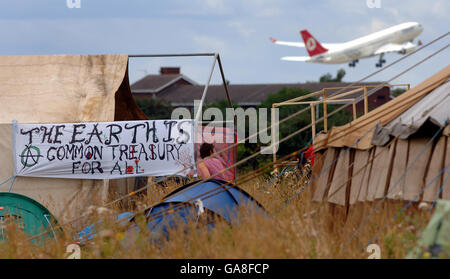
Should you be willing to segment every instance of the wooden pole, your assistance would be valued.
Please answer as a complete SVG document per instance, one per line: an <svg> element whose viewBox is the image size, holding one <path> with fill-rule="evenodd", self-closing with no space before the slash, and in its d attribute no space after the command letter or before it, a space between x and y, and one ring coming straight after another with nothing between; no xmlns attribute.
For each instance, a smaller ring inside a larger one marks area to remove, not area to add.
<svg viewBox="0 0 450 279"><path fill-rule="evenodd" d="M356 103L354 100L352 105L353 107L353 120L356 120L357 116L356 111Z"/></svg>
<svg viewBox="0 0 450 279"><path fill-rule="evenodd" d="M368 95L367 88L368 87L364 86L364 115L368 113Z"/></svg>
<svg viewBox="0 0 450 279"><path fill-rule="evenodd" d="M273 104L271 110L271 129L272 145L273 161L274 167L277 171L278 169L279 168L275 166L276 160L277 162L277 157L276 153L277 149L275 144L278 144L274 141L276 141L275 130L276 132L275 125L278 125L278 123L275 123L275 116L276 104Z"/></svg>
<svg viewBox="0 0 450 279"><path fill-rule="evenodd" d="M326 90L324 87L323 92L323 101L324 99L323 106L324 123L324 131L327 132L327 103L325 101L327 98Z"/></svg>
<svg viewBox="0 0 450 279"><path fill-rule="evenodd" d="M315 113L315 105L316 104L312 103L310 105L311 110L312 132L312 138L314 142L316 132L316 128Z"/></svg>

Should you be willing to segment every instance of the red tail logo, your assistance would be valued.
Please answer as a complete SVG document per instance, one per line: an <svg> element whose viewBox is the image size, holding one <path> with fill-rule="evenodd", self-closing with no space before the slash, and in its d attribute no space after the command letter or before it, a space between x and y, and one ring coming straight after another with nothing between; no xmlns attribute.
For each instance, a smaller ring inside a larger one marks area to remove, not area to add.
<svg viewBox="0 0 450 279"><path fill-rule="evenodd" d="M329 50L320 45L320 43L306 30L301 30L300 32L305 44L306 50L307 50L309 55L312 56L314 56L328 51Z"/></svg>

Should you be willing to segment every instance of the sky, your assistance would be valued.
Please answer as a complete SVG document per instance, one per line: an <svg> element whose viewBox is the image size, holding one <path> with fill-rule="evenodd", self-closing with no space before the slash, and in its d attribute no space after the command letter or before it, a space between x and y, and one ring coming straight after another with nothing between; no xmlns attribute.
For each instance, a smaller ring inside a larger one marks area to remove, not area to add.
<svg viewBox="0 0 450 279"><path fill-rule="evenodd" d="M360 60L356 68L350 68L347 64L330 65L285 61L279 59L284 56L307 56L306 49L276 45L269 41L269 36L280 40L302 42L299 30L306 29L321 43L340 43L357 38L403 22L414 21L421 23L425 29L418 39L426 43L449 31L450 21L450 1L446 0L344 0L313 1L277 0L174 0L161 1L151 0L80 0L80 8L69 8L66 0L0 0L0 55L89 54L149 54L214 52L220 54L226 78L232 84L271 83L290 83L317 81L321 75L328 73L335 75L338 69L342 68L346 71L345 82L356 81L375 71L376 57ZM130 58L129 69L131 83L149 74L158 74L160 66L179 66L182 73L200 84L206 83L213 62L211 57L185 58ZM391 83L409 83L414 86L449 64L450 51L446 50L405 74L395 79ZM402 71L450 42L450 36L447 37L367 80L372 81L387 81ZM402 56L394 53L386 55L387 65ZM220 83L219 68L215 67L212 83ZM368 5L368 1L375 5Z"/></svg>

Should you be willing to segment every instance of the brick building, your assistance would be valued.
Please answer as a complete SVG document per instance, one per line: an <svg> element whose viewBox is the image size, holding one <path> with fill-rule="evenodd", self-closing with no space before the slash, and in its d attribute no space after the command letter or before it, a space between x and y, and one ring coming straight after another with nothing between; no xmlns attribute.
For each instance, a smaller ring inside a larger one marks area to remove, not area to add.
<svg viewBox="0 0 450 279"><path fill-rule="evenodd" d="M194 100L200 100L204 89L204 85L199 85L194 81L180 73L180 69L175 67L171 68L167 67L161 67L159 75L148 75L131 85L131 91L136 98L156 98L168 102L174 107L182 107L193 108ZM309 82L305 83L258 84L229 84L228 89L232 101L242 107L254 107L259 105L267 98L269 94L275 93L285 88L299 88L314 92L330 87L339 87L351 85L351 83L343 82L328 82L324 83L316 82ZM382 87L368 98L370 110L391 100L390 87ZM210 103L225 99L225 91L222 85L209 85L205 102ZM357 104L357 112L360 113L364 111L364 105L362 101ZM328 96L332 96L338 92L338 90L327 90ZM355 85L376 85L380 82L373 82L371 83L361 83ZM352 98L361 96L361 93L357 93L344 98ZM352 109L350 105L349 109Z"/></svg>

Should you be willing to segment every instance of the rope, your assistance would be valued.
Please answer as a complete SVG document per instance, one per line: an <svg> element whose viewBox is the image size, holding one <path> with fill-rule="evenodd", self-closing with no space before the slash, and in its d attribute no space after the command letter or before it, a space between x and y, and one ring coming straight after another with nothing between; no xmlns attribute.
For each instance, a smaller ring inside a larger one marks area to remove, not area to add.
<svg viewBox="0 0 450 279"><path fill-rule="evenodd" d="M383 197L377 204L373 209L368 216L365 217L358 228L352 235L348 241L347 243L351 242L352 239L358 234L361 229L365 224L369 218L373 215L380 205L388 196L399 184L399 183L404 177L411 167L416 163L419 158L433 141L437 136L443 129L444 128L440 128L433 136L425 145L420 151L419 153L412 161L407 167L400 177L397 180L392 187Z"/></svg>
<svg viewBox="0 0 450 279"><path fill-rule="evenodd" d="M0 183L0 187L1 186L6 183L13 178L15 177L13 176L10 177L4 181Z"/></svg>
<svg viewBox="0 0 450 279"><path fill-rule="evenodd" d="M231 145L199 161L198 163L202 162L207 159L212 157L216 154L218 154L230 149L236 146L243 141L247 140L256 136L260 133L264 132L271 128L275 125L278 125L304 112L310 108L308 107L297 112L283 119L276 124L272 124L268 127L248 137L240 142ZM368 96L372 95L378 89L399 76L403 74L422 63L443 50L448 47L448 45L420 61L406 70L402 72L393 78L377 87L374 88L368 92ZM447 33L439 37L418 49L412 52L405 56L407 57L418 51L447 36L450 32ZM374 73L367 76L362 79L354 84L358 83L366 79L396 63L405 58L404 56ZM331 116L349 106L351 104L347 104L337 109L328 115ZM187 167L173 175L167 176L163 181L184 171L190 168ZM325 118L323 117L315 121L318 123L322 121ZM112 202L105 205L107 206L120 200L120 198L117 200ZM347 88L351 86L351 85L342 89L337 92L343 91ZM250 159L256 156L252 155L246 158ZM311 124L303 128L308 128L312 126ZM130 197L127 195L122 198ZM292 134L293 136L299 133L296 133ZM307 130L305 129L301 129L300 131ZM255 155L257 155L261 152L259 152ZM230 167L225 169L228 170ZM281 143L282 141L277 142ZM235 166L236 164L232 165Z"/></svg>
<svg viewBox="0 0 450 279"><path fill-rule="evenodd" d="M161 201L154 193L151 189L151 187L146 183L142 177L139 177L144 184L145 186L151 193L156 199L157 200L159 201L157 202L161 202Z"/></svg>
<svg viewBox="0 0 450 279"><path fill-rule="evenodd" d="M216 153L220 153L232 148L236 146L243 141L247 140L256 136L260 133L264 132L271 128L275 125L278 125L304 112L310 108L305 108L283 119L276 124L273 123L268 127L248 137L247 138L227 147ZM447 33L437 38L429 43L401 58L388 65L381 69L365 77L356 83L360 82L378 73L392 65L409 56L417 52L448 35L450 32ZM427 57L423 59L418 63L409 68L398 75L395 78L401 75L422 63L441 51L447 47L447 46ZM312 126L312 123L303 128L289 135L283 139L278 142L278 144L290 138ZM260 151L247 157L227 168L226 170L232 167L239 165L261 153ZM118 199L109 203L108 203L103 206L108 206L125 198L130 197L144 189L140 189L140 190L133 192ZM336 113L350 105L351 104L347 104L329 114L330 116ZM166 180L175 175L190 168L186 167L173 175L168 176L163 180ZM375 88L367 93L369 96L374 93L377 88ZM68 222L69 223L73 222L84 217L85 216L80 217ZM212 155L201 160L198 162L201 162L208 158L212 157L216 154L212 154ZM351 85L338 91L338 93L343 91L350 87ZM325 118L323 117L317 120L317 124ZM196 185L205 181L206 180L200 180ZM211 177L217 176L220 172L212 175ZM381 87L385 84L392 80L392 79L379 86ZM274 163L269 163L268 166L269 166ZM219 189L222 185L218 187ZM264 148L267 149L268 147Z"/></svg>
<svg viewBox="0 0 450 279"><path fill-rule="evenodd" d="M429 212L431 212L435 205L437 200L438 200L441 193L443 189L447 182L447 180L449 177L449 175L447 175L442 184L434 200L433 201L432 205L429 210Z"/></svg>
<svg viewBox="0 0 450 279"><path fill-rule="evenodd" d="M17 177L18 176L13 176L13 178L11 182L10 189L9 187L9 192L11 192L15 181Z"/></svg>
<svg viewBox="0 0 450 279"><path fill-rule="evenodd" d="M294 169L293 165L292 167L286 167L274 178L272 180L267 186L263 188L263 191L265 191L275 182L277 178L281 176L285 171L289 171L293 169Z"/></svg>

